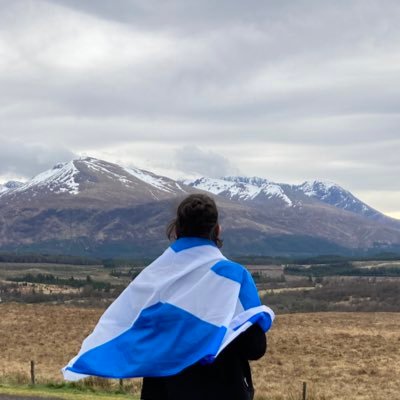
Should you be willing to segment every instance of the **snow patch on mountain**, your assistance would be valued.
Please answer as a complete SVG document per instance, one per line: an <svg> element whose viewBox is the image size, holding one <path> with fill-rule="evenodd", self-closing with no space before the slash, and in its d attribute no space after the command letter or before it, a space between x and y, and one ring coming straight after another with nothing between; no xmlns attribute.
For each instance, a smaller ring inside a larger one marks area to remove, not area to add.
<svg viewBox="0 0 400 400"><path fill-rule="evenodd" d="M148 171L143 170L136 168L123 168L126 172L140 180L158 189L165 192L172 193L176 192L175 186L176 188L177 186L180 191L185 192L178 184L172 185L172 180L168 179L168 178L156 175Z"/></svg>
<svg viewBox="0 0 400 400"><path fill-rule="evenodd" d="M80 160L91 170L96 172L107 176L111 179L117 180L121 182L126 186L131 186L135 184L131 180L127 179L127 175L125 173L123 175L119 173L112 171L109 164L105 164L103 161L88 157ZM121 170L124 172L123 169L117 166L117 170Z"/></svg>
<svg viewBox="0 0 400 400"><path fill-rule="evenodd" d="M321 181L316 180L312 181L306 181L302 184L296 187L297 189L303 192L306 196L314 198L328 203L335 206L339 206L342 208L351 207L349 206L360 202L352 195L352 194L333 182L327 181Z"/></svg>
<svg viewBox="0 0 400 400"><path fill-rule="evenodd" d="M339 186L333 182L327 181L323 181L315 180L313 181L306 181L297 187L306 195L310 197L316 197L320 199L327 197L333 188L345 191Z"/></svg>
<svg viewBox="0 0 400 400"><path fill-rule="evenodd" d="M224 180L239 183L249 184L255 186L259 187L263 186L274 183L264 178L257 177L253 176L254 177L234 176L226 176L222 178Z"/></svg>
<svg viewBox="0 0 400 400"><path fill-rule="evenodd" d="M184 180L183 184L202 190L218 195L225 192L229 192L232 197L238 197L241 199L248 198L252 198L258 193L258 188L252 187L247 187L243 185L239 185L234 182L223 180L225 179L209 178L204 177L194 180Z"/></svg>
<svg viewBox="0 0 400 400"><path fill-rule="evenodd" d="M358 199L348 191L344 189L340 186L330 181L324 181L314 180L312 181L306 181L300 185L296 186L297 189L303 192L306 196L317 199L321 201L336 207L342 209L360 214L371 217L378 216L381 214Z"/></svg>
<svg viewBox="0 0 400 400"><path fill-rule="evenodd" d="M291 199L287 196L282 188L277 184L270 183L263 186L263 191L267 196L271 197L275 197L279 198L285 202L289 207L293 206L293 203Z"/></svg>
<svg viewBox="0 0 400 400"><path fill-rule="evenodd" d="M138 185L137 179L145 183L158 190L168 193L174 193L178 192L187 193L176 182L166 177L156 175L152 172L133 167L129 168L115 165L115 169L110 168L110 164L98 159L87 157L88 158L81 159L88 167L94 171L104 174L115 180L119 181L127 187L133 187ZM155 199L159 199L159 196L150 189L151 194Z"/></svg>
<svg viewBox="0 0 400 400"><path fill-rule="evenodd" d="M74 160L66 163L57 164L53 168L35 176L28 182L16 188L12 189L12 193L16 193L26 191L35 188L44 188L55 193L68 193L72 195L77 195L79 192L79 185L74 178L79 174L79 170L74 166Z"/></svg>
<svg viewBox="0 0 400 400"><path fill-rule="evenodd" d="M259 188L259 190L254 197L250 198L253 199L260 194L263 194L268 197L271 198L275 197L280 199L285 202L289 206L293 206L293 203L279 184L269 181L268 179L257 177L228 176L222 179L241 184L245 184L247 186L251 186Z"/></svg>
<svg viewBox="0 0 400 400"><path fill-rule="evenodd" d="M186 185L191 186L201 190L204 190L217 195L223 195L231 199L241 200L244 201L253 200L259 196L263 195L271 199L276 198L284 202L288 206L293 206L293 203L280 186L262 178L230 177L232 176L219 179L206 178L204 177L194 180L186 180L182 182Z"/></svg>

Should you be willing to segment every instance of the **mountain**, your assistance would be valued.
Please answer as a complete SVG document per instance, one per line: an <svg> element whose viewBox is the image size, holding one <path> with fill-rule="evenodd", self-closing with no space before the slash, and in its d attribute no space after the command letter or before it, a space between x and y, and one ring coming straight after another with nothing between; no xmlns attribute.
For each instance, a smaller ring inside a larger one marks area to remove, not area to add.
<svg viewBox="0 0 400 400"><path fill-rule="evenodd" d="M0 193L0 251L11 250L41 252L54 252L72 254L100 254L104 249L104 254L108 255L108 248L118 249L122 246L128 248L128 253L145 253L144 249L153 246L158 250L167 242L157 228L170 218L169 213L178 199L194 189L183 188L177 181L136 168L125 168L115 164L93 158L87 157L56 165L51 169L43 172L22 185L16 185Z"/></svg>
<svg viewBox="0 0 400 400"><path fill-rule="evenodd" d="M115 164L93 158L87 157L56 165L52 168L34 177L24 184L17 184L0 193L0 204L10 204L14 207L21 205L32 207L55 206L78 208L84 205L90 207L113 208L120 206L125 206L130 203L146 203L156 200L161 200L182 195L187 193L180 184L171 179L156 175L151 172L135 168L125 168Z"/></svg>
<svg viewBox="0 0 400 400"><path fill-rule="evenodd" d="M272 182L266 179L255 177L228 176L220 179L213 179L204 177L193 180L186 180L182 181L185 185L210 192L224 197L233 200L266 204L267 201L270 206L274 202L286 207L301 207L304 203L313 204L312 200L316 200L335 207L339 209L348 211L365 217L374 220L386 220L386 222L393 222L393 220L364 203L342 187L333 182L316 180L312 181L306 181L299 185L292 185Z"/></svg>
<svg viewBox="0 0 400 400"><path fill-rule="evenodd" d="M280 185L270 182L265 179L255 177L251 178L237 177L225 177L221 179L215 179L203 177L195 180L186 180L182 181L183 184L218 195L222 196L231 200L242 201L253 201L262 202L266 200L274 200L284 206L293 206L293 202L286 194Z"/></svg>
<svg viewBox="0 0 400 400"><path fill-rule="evenodd" d="M334 184L319 181L305 182L299 186L277 183L259 177L227 177L219 179L202 178L195 180L176 181L139 168L128 168L101 160L87 157L59 164L24 183L7 184L0 188L0 251L13 251L73 254L100 257L152 257L158 255L168 243L165 234L166 227L173 217L177 205L182 198L190 193L202 191L212 193L219 207L224 235L224 252L228 255L282 255L351 254L355 252L376 251L400 247L400 222L386 217L364 204L349 192Z"/></svg>
<svg viewBox="0 0 400 400"><path fill-rule="evenodd" d="M317 199L323 202L334 206L338 208L352 212L373 219L377 219L382 218L383 214L372 208L338 185L332 182L315 180L313 181L306 181L300 185L292 187L296 190L299 190L307 196L311 198Z"/></svg>

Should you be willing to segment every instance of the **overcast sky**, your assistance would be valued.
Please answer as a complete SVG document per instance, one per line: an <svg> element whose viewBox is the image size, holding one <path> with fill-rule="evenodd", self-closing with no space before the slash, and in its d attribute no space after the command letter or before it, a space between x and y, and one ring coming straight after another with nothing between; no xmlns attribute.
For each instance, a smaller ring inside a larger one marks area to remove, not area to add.
<svg viewBox="0 0 400 400"><path fill-rule="evenodd" d="M0 183L12 178L26 179L60 162L86 155L154 171L174 178L195 175L219 176L236 174L261 176L277 182L298 183L308 179L322 179L336 182L382 212L400 219L400 1L368 0L305 1L233 0L106 0L0 0Z"/></svg>

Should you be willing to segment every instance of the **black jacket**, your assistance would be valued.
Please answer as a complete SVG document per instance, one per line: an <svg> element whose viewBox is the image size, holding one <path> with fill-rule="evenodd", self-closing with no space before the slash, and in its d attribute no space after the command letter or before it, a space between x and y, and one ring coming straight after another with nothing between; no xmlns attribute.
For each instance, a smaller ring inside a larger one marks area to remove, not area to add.
<svg viewBox="0 0 400 400"><path fill-rule="evenodd" d="M208 365L194 364L176 375L158 378L144 377L143 382L141 399L146 400L247 400L252 398L254 392L248 360L255 360L260 358L266 353L266 337L259 325L253 325L239 336L223 350L214 362Z"/></svg>

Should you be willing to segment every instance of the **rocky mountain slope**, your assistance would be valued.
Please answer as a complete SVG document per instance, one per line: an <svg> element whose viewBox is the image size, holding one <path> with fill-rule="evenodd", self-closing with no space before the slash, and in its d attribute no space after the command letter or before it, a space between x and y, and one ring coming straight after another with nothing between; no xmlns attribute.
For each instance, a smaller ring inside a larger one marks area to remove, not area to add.
<svg viewBox="0 0 400 400"><path fill-rule="evenodd" d="M332 183L316 181L296 185L278 184L262 178L230 177L219 179L201 178L197 180L180 182L136 168L128 168L93 158L83 158L58 165L36 176L26 183L9 183L0 188L0 251L10 250L60 253L107 257L112 256L124 256L137 257L157 255L168 243L165 237L165 227L172 218L177 204L187 194L204 190L213 194L220 209L225 242L225 253L235 255L253 255L349 253L374 248L378 250L400 246L400 222L386 217L369 207L346 190Z"/></svg>

